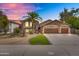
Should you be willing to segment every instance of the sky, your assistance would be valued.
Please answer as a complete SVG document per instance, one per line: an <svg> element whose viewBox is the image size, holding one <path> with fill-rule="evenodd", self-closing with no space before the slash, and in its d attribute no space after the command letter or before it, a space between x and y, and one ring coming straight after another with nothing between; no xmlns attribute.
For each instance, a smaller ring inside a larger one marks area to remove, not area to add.
<svg viewBox="0 0 79 59"><path fill-rule="evenodd" d="M42 16L43 20L48 20L49 19L53 20L61 18L59 17L59 13L63 11L65 7L66 8L69 9L69 10L73 8L79 8L79 3L0 3L0 10L3 10L5 12L3 13L7 15L9 20L23 20L24 19L23 16L26 16L28 12L37 12L40 16L41 18Z"/></svg>

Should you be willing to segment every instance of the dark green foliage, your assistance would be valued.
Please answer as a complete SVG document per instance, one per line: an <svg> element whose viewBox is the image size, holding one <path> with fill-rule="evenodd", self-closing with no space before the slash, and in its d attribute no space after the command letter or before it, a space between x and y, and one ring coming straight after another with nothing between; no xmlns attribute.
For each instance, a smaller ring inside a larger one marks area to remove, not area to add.
<svg viewBox="0 0 79 59"><path fill-rule="evenodd" d="M33 31L31 30L28 31L30 32L28 33L33 34Z"/></svg>
<svg viewBox="0 0 79 59"><path fill-rule="evenodd" d="M7 29L8 31L8 26L9 22L7 16L3 14L3 11L0 11L0 28L3 29L3 30L6 35Z"/></svg>
<svg viewBox="0 0 79 59"><path fill-rule="evenodd" d="M20 32L20 27L19 29L18 27L14 29L14 34L19 34Z"/></svg>
<svg viewBox="0 0 79 59"><path fill-rule="evenodd" d="M66 23L70 25L70 27L77 29L79 29L79 17L77 17L79 14L79 9L76 9L72 8L69 12L68 9L64 9L64 11L60 13L60 16L61 20L65 21Z"/></svg>

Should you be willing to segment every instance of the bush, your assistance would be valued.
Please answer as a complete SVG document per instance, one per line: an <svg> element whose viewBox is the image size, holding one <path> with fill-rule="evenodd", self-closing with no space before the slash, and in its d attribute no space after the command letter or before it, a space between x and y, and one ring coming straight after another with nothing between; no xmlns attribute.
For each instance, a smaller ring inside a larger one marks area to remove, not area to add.
<svg viewBox="0 0 79 59"><path fill-rule="evenodd" d="M50 43L46 37L43 35L41 34L37 36L32 38L29 40L30 44L35 45L50 45Z"/></svg>
<svg viewBox="0 0 79 59"><path fill-rule="evenodd" d="M72 16L74 17L69 17L66 21L65 19L66 23L68 23L72 28L79 29L79 18Z"/></svg>
<svg viewBox="0 0 79 59"><path fill-rule="evenodd" d="M19 34L20 32L20 28L15 28L14 31L15 34Z"/></svg>
<svg viewBox="0 0 79 59"><path fill-rule="evenodd" d="M33 34L33 31L31 30L28 31L30 32L28 33Z"/></svg>

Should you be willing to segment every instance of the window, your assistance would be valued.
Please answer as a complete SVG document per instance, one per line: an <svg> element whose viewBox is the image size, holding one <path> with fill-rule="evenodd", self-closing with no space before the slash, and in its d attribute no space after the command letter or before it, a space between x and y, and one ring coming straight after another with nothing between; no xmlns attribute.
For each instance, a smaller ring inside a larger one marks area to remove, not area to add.
<svg viewBox="0 0 79 59"><path fill-rule="evenodd" d="M28 22L25 22L25 26L28 27L29 26Z"/></svg>
<svg viewBox="0 0 79 59"><path fill-rule="evenodd" d="M26 29L26 32L29 32L29 29Z"/></svg>
<svg viewBox="0 0 79 59"><path fill-rule="evenodd" d="M32 27L32 22L30 22L30 27Z"/></svg>
<svg viewBox="0 0 79 59"><path fill-rule="evenodd" d="M26 32L32 31L32 29L26 29Z"/></svg>

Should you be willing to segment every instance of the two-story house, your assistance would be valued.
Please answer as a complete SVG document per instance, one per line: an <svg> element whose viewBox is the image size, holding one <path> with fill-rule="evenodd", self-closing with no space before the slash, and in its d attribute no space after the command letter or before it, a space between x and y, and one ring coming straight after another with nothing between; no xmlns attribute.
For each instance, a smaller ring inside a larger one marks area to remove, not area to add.
<svg viewBox="0 0 79 59"><path fill-rule="evenodd" d="M38 31L39 24L40 23L36 20L35 19L32 25L32 21L25 20L27 21L24 22L25 32L28 33L31 31L35 33Z"/></svg>

